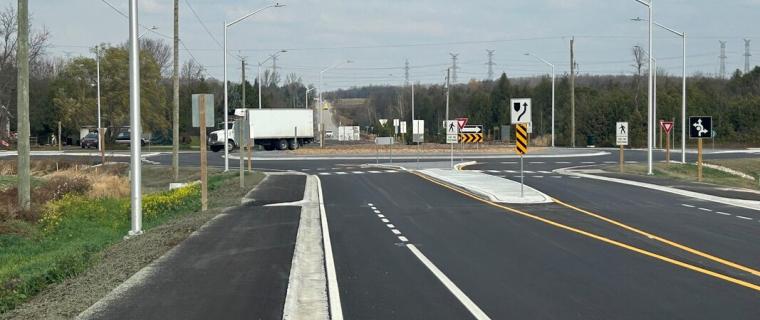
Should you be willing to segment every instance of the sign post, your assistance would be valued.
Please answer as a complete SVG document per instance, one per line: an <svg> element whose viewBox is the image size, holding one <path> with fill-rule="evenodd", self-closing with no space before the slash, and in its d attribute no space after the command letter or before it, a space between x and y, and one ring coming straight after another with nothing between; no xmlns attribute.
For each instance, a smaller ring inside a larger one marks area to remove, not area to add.
<svg viewBox="0 0 760 320"><path fill-rule="evenodd" d="M616 144L620 146L619 157L620 157L619 164L621 174L624 170L624 146L628 145L628 137L629 129L628 122L617 122L615 127L616 135Z"/></svg>
<svg viewBox="0 0 760 320"><path fill-rule="evenodd" d="M527 125L524 123L519 123L515 125L516 141L516 145L515 150L520 156L520 169L521 191L521 197L524 197L524 156L528 150L528 140Z"/></svg>
<svg viewBox="0 0 760 320"><path fill-rule="evenodd" d="M674 125L674 123L669 121L660 121L661 128L664 130L666 135L665 140L666 159L666 163L669 164L670 162L670 134Z"/></svg>
<svg viewBox="0 0 760 320"><path fill-rule="evenodd" d="M208 207L208 188L207 159L207 150L206 129L208 125L213 127L214 119L213 107L214 105L214 96L210 94L192 94L192 104L193 118L192 116L193 127L200 127L200 158L201 192L201 210L206 211Z"/></svg>
<svg viewBox="0 0 760 320"><path fill-rule="evenodd" d="M447 144L451 144L451 166L453 169L453 144L457 144L458 142L458 126L457 121L453 120L447 120L446 123L446 130L447 136L446 134L447 139L446 140Z"/></svg>
<svg viewBox="0 0 760 320"><path fill-rule="evenodd" d="M689 117L690 138L694 139L698 139L697 173L697 177L700 182L703 180L702 159L703 161L703 138L708 138L713 136L712 123L712 117L706 116L696 116L694 117Z"/></svg>

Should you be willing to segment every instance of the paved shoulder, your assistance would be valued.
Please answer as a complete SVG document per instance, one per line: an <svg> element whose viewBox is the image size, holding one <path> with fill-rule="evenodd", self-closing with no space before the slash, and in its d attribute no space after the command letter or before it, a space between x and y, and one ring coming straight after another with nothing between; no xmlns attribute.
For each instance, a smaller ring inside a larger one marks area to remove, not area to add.
<svg viewBox="0 0 760 320"><path fill-rule="evenodd" d="M249 204L234 208L219 216L164 256L136 274L107 297L86 311L81 318L107 319L281 319L299 223L300 207L287 206L267 207ZM302 199L305 177L289 177L273 176L266 180L250 196L272 202L289 202ZM301 193L297 200L293 197L299 189Z"/></svg>

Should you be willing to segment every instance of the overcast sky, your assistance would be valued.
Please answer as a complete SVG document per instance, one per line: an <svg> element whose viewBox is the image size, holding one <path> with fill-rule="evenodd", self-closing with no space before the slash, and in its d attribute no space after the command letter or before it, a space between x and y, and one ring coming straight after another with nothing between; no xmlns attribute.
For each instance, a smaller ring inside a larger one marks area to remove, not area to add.
<svg viewBox="0 0 760 320"><path fill-rule="evenodd" d="M404 60L409 59L411 80L426 83L443 82L446 67L451 64L450 52L459 54L458 82L487 77L487 49L494 50L494 73L507 72L510 78L547 73L549 68L523 53L531 52L557 64L557 74L569 72L569 39L576 36L576 57L581 73L598 74L624 74L633 72L631 47L638 44L646 46L646 23L630 21L636 17L647 18L646 7L633 0L536 0L529 1L373 0L339 1L335 0L285 0L286 7L268 9L232 27L228 34L229 52L247 57L250 62L249 75L256 75L256 63L279 49L288 49L278 60L278 72L297 73L307 83L318 83L320 70L337 62L351 59L354 63L326 72L325 89L367 84L402 83ZM730 0L718 1L696 0L656 0L655 21L687 33L689 37L688 50L689 72L718 73L719 40L727 41L727 69L729 73L744 66L744 38L752 39L754 47L760 48L759 22L760 0ZM45 25L52 33L50 55L88 55L88 48L98 43L119 43L127 39L128 25L126 20L101 0L29 0L35 28ZM195 57L211 77L222 79L222 50L213 37L222 42L223 21L235 19L272 2L239 0L180 0L180 37L189 49L181 52L182 61ZM145 36L159 39L172 34L172 0L139 0L141 25L158 27L158 33ZM680 74L681 40L664 30L655 30L655 51L662 68L673 74ZM230 79L240 79L240 64L230 57L228 70ZM128 0L107 0L126 13ZM6 6L15 4L16 0L0 0ZM760 59L760 50L754 49L755 60ZM209 28L211 35L205 31L201 21ZM198 19L190 9L190 5L198 13Z"/></svg>

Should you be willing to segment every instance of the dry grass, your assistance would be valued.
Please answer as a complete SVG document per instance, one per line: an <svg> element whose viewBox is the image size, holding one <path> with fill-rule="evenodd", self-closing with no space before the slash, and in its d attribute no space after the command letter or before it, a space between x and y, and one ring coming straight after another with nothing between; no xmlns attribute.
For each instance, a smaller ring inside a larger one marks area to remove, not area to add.
<svg viewBox="0 0 760 320"><path fill-rule="evenodd" d="M320 149L319 146L301 148L290 152L295 154L308 155L323 155L346 154L375 154L378 150L378 146L371 144L353 144L351 145L348 144L344 145L330 145ZM471 144L454 144L455 152L459 153L463 152L468 154L495 153L514 154L514 146L503 144L483 144L479 145ZM441 153L448 153L450 149L450 145L444 144L434 144L424 144L420 146L412 145L393 145L393 154L415 154L419 152L430 153L440 152ZM536 147L530 146L530 152L535 152L544 149L544 147ZM388 152L388 146L379 146L379 153Z"/></svg>

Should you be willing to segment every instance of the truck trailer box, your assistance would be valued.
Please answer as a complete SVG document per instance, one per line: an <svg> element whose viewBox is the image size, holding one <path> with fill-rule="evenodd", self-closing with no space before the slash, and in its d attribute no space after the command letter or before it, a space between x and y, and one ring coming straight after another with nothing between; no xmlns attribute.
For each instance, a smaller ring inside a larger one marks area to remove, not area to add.
<svg viewBox="0 0 760 320"><path fill-rule="evenodd" d="M272 139L291 138L295 136L296 132L298 138L314 138L314 121L313 110L309 109L249 109L249 122L251 129L251 137L255 139Z"/></svg>

